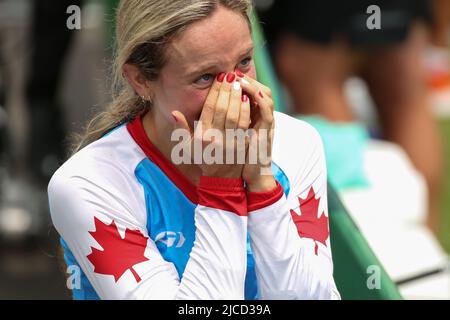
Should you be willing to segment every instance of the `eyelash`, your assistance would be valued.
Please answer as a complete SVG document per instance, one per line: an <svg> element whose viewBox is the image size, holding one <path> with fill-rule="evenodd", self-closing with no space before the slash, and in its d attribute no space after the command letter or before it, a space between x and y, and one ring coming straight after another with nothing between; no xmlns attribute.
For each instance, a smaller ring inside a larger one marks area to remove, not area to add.
<svg viewBox="0 0 450 320"><path fill-rule="evenodd" d="M209 74L204 74L198 78L195 82L196 84L203 85L209 85L214 80L215 76L213 74L207 73ZM247 64L241 67L237 67L240 68L245 69L249 67L252 60L252 58L251 57L247 57L239 63L239 65L243 63L245 60L247 63ZM203 81L207 81L201 84L202 78L206 76L210 78L207 80L203 79Z"/></svg>

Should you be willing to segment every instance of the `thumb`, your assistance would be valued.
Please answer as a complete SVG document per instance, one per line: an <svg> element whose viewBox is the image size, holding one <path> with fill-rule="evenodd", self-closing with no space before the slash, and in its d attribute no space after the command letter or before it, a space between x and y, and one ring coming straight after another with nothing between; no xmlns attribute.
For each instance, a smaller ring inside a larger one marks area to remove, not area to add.
<svg viewBox="0 0 450 320"><path fill-rule="evenodd" d="M191 151L194 143L192 130L190 128L185 116L180 112L178 111L173 111L171 114L174 120L174 131L182 130L181 131L183 132L181 132L183 139L183 153L187 150L189 151L188 152L187 156L191 159L192 159L192 155ZM180 133L179 131L178 134ZM183 157L184 159L184 154Z"/></svg>
<svg viewBox="0 0 450 320"><path fill-rule="evenodd" d="M175 129L184 129L188 131L190 133L192 133L192 131L189 126L188 122L185 117L181 112L177 111L173 111L171 114L174 119L174 125Z"/></svg>

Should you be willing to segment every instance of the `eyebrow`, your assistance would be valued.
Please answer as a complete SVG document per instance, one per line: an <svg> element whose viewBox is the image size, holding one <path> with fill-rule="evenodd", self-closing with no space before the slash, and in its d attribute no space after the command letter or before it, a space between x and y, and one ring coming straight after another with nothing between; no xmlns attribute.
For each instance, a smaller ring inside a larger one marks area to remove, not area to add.
<svg viewBox="0 0 450 320"><path fill-rule="evenodd" d="M205 63L196 69L188 73L187 77L193 77L193 76L213 69L218 64L215 62L210 62L212 61ZM254 46L252 45L245 53L240 55L240 59L248 55L254 50Z"/></svg>

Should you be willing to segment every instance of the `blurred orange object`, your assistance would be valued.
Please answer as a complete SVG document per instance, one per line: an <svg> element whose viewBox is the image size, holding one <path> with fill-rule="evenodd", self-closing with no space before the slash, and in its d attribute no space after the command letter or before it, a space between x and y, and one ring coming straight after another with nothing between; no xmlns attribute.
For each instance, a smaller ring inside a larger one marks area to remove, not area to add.
<svg viewBox="0 0 450 320"><path fill-rule="evenodd" d="M431 90L444 90L450 87L450 51L446 50L447 49L430 48L425 57L426 76L426 80L428 85Z"/></svg>

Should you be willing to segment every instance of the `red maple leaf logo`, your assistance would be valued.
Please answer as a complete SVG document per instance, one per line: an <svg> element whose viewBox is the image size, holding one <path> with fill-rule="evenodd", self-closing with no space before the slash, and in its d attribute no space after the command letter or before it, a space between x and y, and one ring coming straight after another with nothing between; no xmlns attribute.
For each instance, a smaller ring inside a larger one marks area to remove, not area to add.
<svg viewBox="0 0 450 320"><path fill-rule="evenodd" d="M326 241L329 236L328 218L323 211L319 219L318 214L320 198L318 199L315 198L315 193L312 187L311 187L307 196L304 200L299 197L298 198L300 205L301 216L292 209L290 210L292 218L297 228L298 233L300 237L309 238L315 241L315 254L318 255L318 246L317 242L319 242L326 246Z"/></svg>
<svg viewBox="0 0 450 320"><path fill-rule="evenodd" d="M92 252L87 257L94 266L94 272L100 274L109 275L113 275L116 283L129 268L138 283L142 280L133 267L134 265L149 260L143 255L146 248L148 238L143 235L139 230L131 230L127 228L125 232L125 239L121 238L114 220L108 226L94 216L95 226L96 231L90 231L91 236L102 246L103 251L91 247Z"/></svg>

